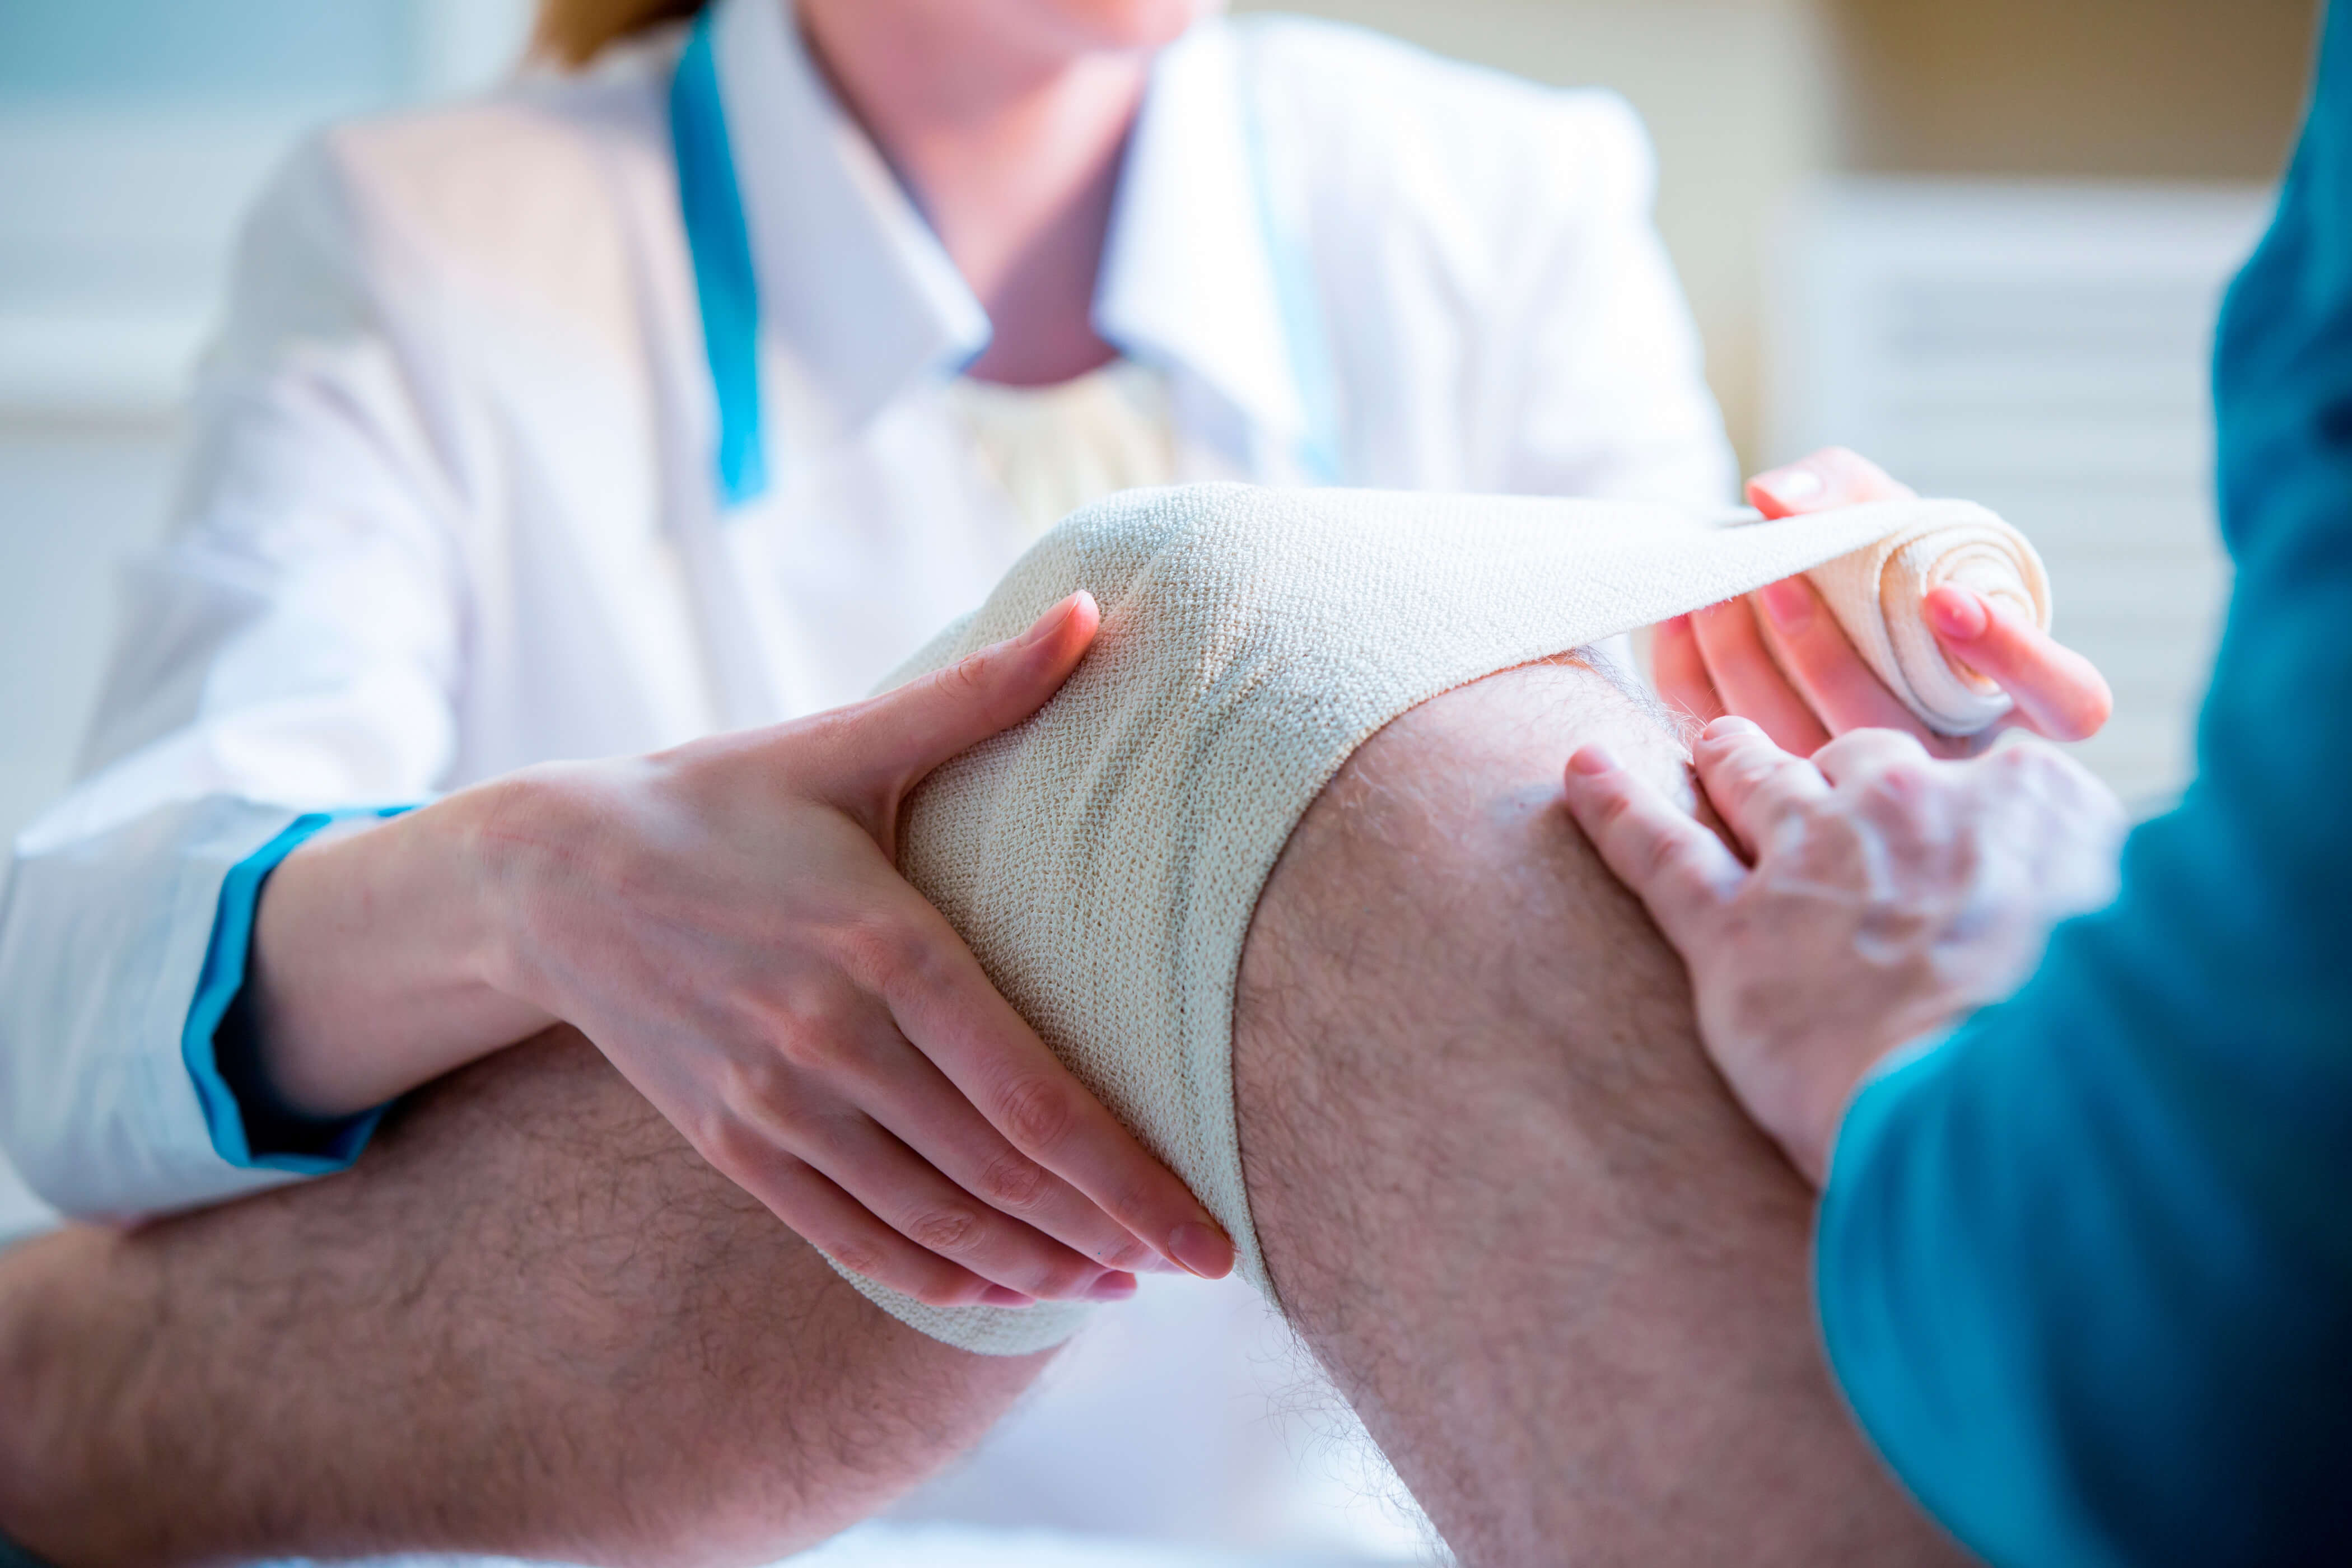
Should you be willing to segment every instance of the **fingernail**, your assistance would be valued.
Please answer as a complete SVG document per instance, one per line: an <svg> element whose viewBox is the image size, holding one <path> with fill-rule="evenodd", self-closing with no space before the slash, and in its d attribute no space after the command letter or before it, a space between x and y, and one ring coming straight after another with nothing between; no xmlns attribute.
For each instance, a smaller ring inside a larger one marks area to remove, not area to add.
<svg viewBox="0 0 2352 1568"><path fill-rule="evenodd" d="M1033 647L1051 637L1067 620L1075 611L1080 600L1087 596L1082 590L1069 595L1047 610L1019 640L1016 646L1024 647Z"/></svg>
<svg viewBox="0 0 2352 1568"><path fill-rule="evenodd" d="M1192 1273L1202 1279L1221 1279L1232 1271L1236 1255L1232 1241L1220 1230L1212 1226L1188 1223L1176 1227L1170 1238L1170 1255Z"/></svg>
<svg viewBox="0 0 2352 1568"><path fill-rule="evenodd" d="M1734 715L1727 715L1712 721L1702 733L1708 738L1720 738L1733 735L1763 734L1761 727L1748 719Z"/></svg>
<svg viewBox="0 0 2352 1568"><path fill-rule="evenodd" d="M1036 1304L1033 1298L1003 1287L991 1285L981 1299L985 1304L1001 1308L1025 1309Z"/></svg>
<svg viewBox="0 0 2352 1568"><path fill-rule="evenodd" d="M1126 1273L1115 1273L1102 1276L1084 1292L1087 1300L1104 1302L1123 1300L1133 1297L1138 1291L1139 1282L1134 1275Z"/></svg>
<svg viewBox="0 0 2352 1568"><path fill-rule="evenodd" d="M1613 771L1618 765L1613 754L1607 747L1597 744L1589 744L1580 748L1571 755L1568 765L1572 771L1589 776L1599 776Z"/></svg>
<svg viewBox="0 0 2352 1568"><path fill-rule="evenodd" d="M1810 589L1799 579L1788 579L1767 585L1759 594L1768 615L1778 628L1792 634L1803 630L1812 619L1813 599Z"/></svg>
<svg viewBox="0 0 2352 1568"><path fill-rule="evenodd" d="M1822 493L1825 486L1821 477L1809 468L1800 466L1772 471L1758 477L1753 482L1756 488L1782 504L1792 504L1811 499Z"/></svg>
<svg viewBox="0 0 2352 1568"><path fill-rule="evenodd" d="M1186 1272L1179 1266L1164 1258L1146 1242L1134 1240L1096 1255L1095 1261L1112 1272L1174 1274Z"/></svg>
<svg viewBox="0 0 2352 1568"><path fill-rule="evenodd" d="M1956 641L1971 641L1982 637L1990 628L1990 607L1980 595L1954 584L1944 584L1929 595L1925 604L1933 630Z"/></svg>

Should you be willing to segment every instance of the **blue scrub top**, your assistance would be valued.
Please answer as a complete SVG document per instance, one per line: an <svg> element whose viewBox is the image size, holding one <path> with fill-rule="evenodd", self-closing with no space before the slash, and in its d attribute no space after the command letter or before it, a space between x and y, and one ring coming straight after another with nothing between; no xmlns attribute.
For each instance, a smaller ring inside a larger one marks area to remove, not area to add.
<svg viewBox="0 0 2352 1568"><path fill-rule="evenodd" d="M1854 1412L1913 1492L1973 1550L2002 1564L2352 1563L2352 8L2329 17L2315 98L2274 227L2230 294L2216 361L2221 521L2239 576L2198 743L2199 776L2178 809L2132 835L2115 905L2061 928L2030 984L1860 1093L1843 1127L1820 1219L1816 1288L1829 1354Z"/></svg>

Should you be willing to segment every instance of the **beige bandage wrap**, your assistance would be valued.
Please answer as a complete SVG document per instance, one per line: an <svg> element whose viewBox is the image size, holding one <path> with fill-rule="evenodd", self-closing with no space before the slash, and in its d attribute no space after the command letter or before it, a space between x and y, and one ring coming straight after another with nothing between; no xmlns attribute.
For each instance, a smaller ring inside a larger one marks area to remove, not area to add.
<svg viewBox="0 0 2352 1568"><path fill-rule="evenodd" d="M1213 485L1129 492L1075 513L1036 543L974 615L949 628L892 678L894 683L1010 637L1074 589L1091 589L1104 611L1097 643L1064 689L1038 716L952 761L916 792L907 816L901 868L956 926L1003 994L1060 1057L1200 1197L1235 1239L1243 1274L1271 1295L1244 1190L1233 1093L1231 1026L1236 971L1257 897L1295 825L1357 746L1412 706L1486 675L1570 650L1904 539L1896 557L1932 563L1944 535L2007 539L2030 588L1990 587L1973 553L1966 582L2048 609L2039 563L2013 530L1969 503L1917 500L1718 529L1666 510L1610 503ZM1024 1354L1066 1339L1092 1308L933 1308L850 1275L862 1292L932 1338L982 1353ZM1883 565L1817 578L1843 624L1858 616L1894 651L1872 661L1903 692L1912 634L1881 623L1918 615L1917 595L1941 568Z"/></svg>
<svg viewBox="0 0 2352 1568"><path fill-rule="evenodd" d="M1882 681L1928 727L1946 735L1977 734L2009 712L2013 703L1991 680L1948 661L1922 617L1921 604L1929 591L1948 584L1968 587L2046 631L2051 622L2051 593L2042 563L2028 540L1997 516L1965 503L1905 503L1897 510L1926 509L1895 533L1807 573L1859 653Z"/></svg>

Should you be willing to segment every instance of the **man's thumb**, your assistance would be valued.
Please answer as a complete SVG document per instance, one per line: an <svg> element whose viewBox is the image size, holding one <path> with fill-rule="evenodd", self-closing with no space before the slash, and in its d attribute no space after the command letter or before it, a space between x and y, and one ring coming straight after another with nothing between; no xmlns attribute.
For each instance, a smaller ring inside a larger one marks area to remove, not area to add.
<svg viewBox="0 0 2352 1568"><path fill-rule="evenodd" d="M1021 636L982 648L951 665L916 679L865 705L857 724L856 772L888 795L909 789L932 770L979 742L1030 717L1057 691L1088 647L1099 625L1100 612L1092 595L1082 589L1050 607Z"/></svg>

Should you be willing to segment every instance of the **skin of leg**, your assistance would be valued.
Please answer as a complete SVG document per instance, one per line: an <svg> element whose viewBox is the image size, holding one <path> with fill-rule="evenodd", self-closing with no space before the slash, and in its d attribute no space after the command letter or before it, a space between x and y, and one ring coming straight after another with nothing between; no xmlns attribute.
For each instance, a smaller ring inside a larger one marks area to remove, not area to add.
<svg viewBox="0 0 2352 1568"><path fill-rule="evenodd" d="M69 1229L0 1257L0 1526L62 1568L440 1549L603 1563L770 1563L866 1517L976 1441L1050 1358L975 1357L921 1337L873 1308L751 1198L709 1168L583 1038L560 1029L444 1081L403 1106L353 1172L131 1232Z"/></svg>
<svg viewBox="0 0 2352 1568"><path fill-rule="evenodd" d="M1590 668L1554 662L1489 678L1410 711L1359 750L1299 825L1260 900L1241 970L1234 1037L1240 1128L1255 1220L1284 1309L1465 1564L1883 1563L1963 1561L1881 1468L1843 1412L1816 1342L1807 1279L1811 1200L1801 1182L1738 1111L1701 1051L1680 962L1591 850L1559 803L1564 759L1587 741L1679 782L1685 755L1670 731Z"/></svg>

